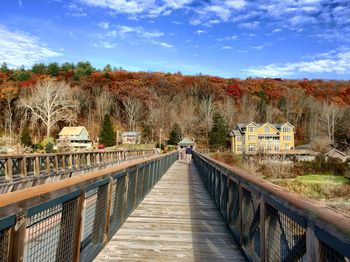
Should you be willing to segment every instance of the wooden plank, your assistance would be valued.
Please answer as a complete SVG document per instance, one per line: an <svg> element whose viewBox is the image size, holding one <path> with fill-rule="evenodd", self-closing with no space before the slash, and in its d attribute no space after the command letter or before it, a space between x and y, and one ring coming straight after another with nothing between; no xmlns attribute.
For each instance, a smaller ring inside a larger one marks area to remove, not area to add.
<svg viewBox="0 0 350 262"><path fill-rule="evenodd" d="M97 257L94 261L212 261L245 261L227 226L223 220L218 209L212 200L194 166L176 162L168 171L135 211L127 219L120 229Z"/></svg>

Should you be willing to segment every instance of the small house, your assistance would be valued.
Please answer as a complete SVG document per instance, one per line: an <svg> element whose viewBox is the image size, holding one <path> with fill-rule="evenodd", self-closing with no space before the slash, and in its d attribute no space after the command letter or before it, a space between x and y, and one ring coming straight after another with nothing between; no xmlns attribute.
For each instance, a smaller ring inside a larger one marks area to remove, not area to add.
<svg viewBox="0 0 350 262"><path fill-rule="evenodd" d="M74 127L64 127L59 134L59 136L58 143L61 145L66 144L71 147L74 148L83 148L87 149L91 148L92 144L87 131L85 127L83 126L78 126Z"/></svg>
<svg viewBox="0 0 350 262"><path fill-rule="evenodd" d="M186 137L178 143L178 146L181 147L185 147L190 146L194 147L195 144L190 138Z"/></svg>
<svg viewBox="0 0 350 262"><path fill-rule="evenodd" d="M331 150L325 154L325 158L327 162L329 158L334 158L338 159L342 162L346 162L349 157L349 156L342 152L336 149L333 149Z"/></svg>
<svg viewBox="0 0 350 262"><path fill-rule="evenodd" d="M139 132L132 131L128 132L123 132L122 135L122 143L125 144L136 144L140 143L141 139L141 133Z"/></svg>

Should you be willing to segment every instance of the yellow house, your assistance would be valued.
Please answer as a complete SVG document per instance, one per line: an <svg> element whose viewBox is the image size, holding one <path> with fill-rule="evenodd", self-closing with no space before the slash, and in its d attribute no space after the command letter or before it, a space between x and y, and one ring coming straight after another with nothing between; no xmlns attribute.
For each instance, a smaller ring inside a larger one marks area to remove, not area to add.
<svg viewBox="0 0 350 262"><path fill-rule="evenodd" d="M267 152L271 152L285 150L289 150L294 148L294 126L287 122L283 124L272 124L267 122L263 124L259 124L252 122L248 124L239 124L230 132L231 140L231 147L232 153L237 154L248 153Z"/></svg>

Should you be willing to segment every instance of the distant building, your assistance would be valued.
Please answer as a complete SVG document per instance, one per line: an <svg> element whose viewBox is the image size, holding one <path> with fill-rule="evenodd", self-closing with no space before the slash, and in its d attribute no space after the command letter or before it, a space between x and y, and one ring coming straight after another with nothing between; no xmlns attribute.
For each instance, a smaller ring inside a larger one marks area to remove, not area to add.
<svg viewBox="0 0 350 262"><path fill-rule="evenodd" d="M76 127L64 127L59 134L59 136L58 143L61 145L66 144L71 147L74 148L83 148L90 149L92 144L89 135L85 127L83 126L78 126Z"/></svg>
<svg viewBox="0 0 350 262"><path fill-rule="evenodd" d="M195 144L190 138L186 137L178 143L178 146L183 147L191 146L194 147L195 145Z"/></svg>
<svg viewBox="0 0 350 262"><path fill-rule="evenodd" d="M285 150L289 150L294 148L294 126L287 122L282 124L272 124L267 122L263 124L257 124L253 122L247 124L239 124L230 132L231 140L231 151L235 154L243 154L241 153L253 154L259 152L275 152Z"/></svg>
<svg viewBox="0 0 350 262"><path fill-rule="evenodd" d="M325 154L325 158L327 162L329 158L334 158L338 159L342 162L346 162L349 157L350 159L350 156L349 156L342 152L336 149L333 149L331 150Z"/></svg>
<svg viewBox="0 0 350 262"><path fill-rule="evenodd" d="M123 132L122 135L122 143L125 144L136 144L140 143L141 139L141 133L139 132L132 131L128 132Z"/></svg>

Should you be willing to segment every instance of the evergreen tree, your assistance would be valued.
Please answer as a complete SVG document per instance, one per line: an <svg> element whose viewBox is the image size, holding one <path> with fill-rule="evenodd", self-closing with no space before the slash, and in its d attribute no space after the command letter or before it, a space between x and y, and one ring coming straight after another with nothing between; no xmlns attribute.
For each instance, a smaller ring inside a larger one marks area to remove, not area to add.
<svg viewBox="0 0 350 262"><path fill-rule="evenodd" d="M170 136L168 142L169 145L176 145L181 141L182 135L181 129L179 125L176 122L173 126L172 131L171 129Z"/></svg>
<svg viewBox="0 0 350 262"><path fill-rule="evenodd" d="M0 68L0 72L5 73L5 74L9 73L10 70L9 69L6 62L5 62L1 64Z"/></svg>
<svg viewBox="0 0 350 262"><path fill-rule="evenodd" d="M104 145L107 147L116 145L116 135L113 129L112 123L108 114L107 113L104 117L102 125L100 130L99 139L99 143Z"/></svg>
<svg viewBox="0 0 350 262"><path fill-rule="evenodd" d="M28 123L26 123L23 128L21 134L20 139L21 143L25 146L31 147L32 145L32 140L30 134L29 127Z"/></svg>
<svg viewBox="0 0 350 262"><path fill-rule="evenodd" d="M46 72L46 67L44 63L37 63L33 65L31 71L33 72L31 73L40 74L45 74Z"/></svg>
<svg viewBox="0 0 350 262"><path fill-rule="evenodd" d="M213 124L211 129L209 133L209 146L214 149L216 149L221 148L226 146L227 137L228 129L227 125L223 117L217 112L216 111L213 115Z"/></svg>
<svg viewBox="0 0 350 262"><path fill-rule="evenodd" d="M54 62L55 63L50 63L47 68L47 73L52 76L57 76L59 74L60 68L58 63Z"/></svg>

